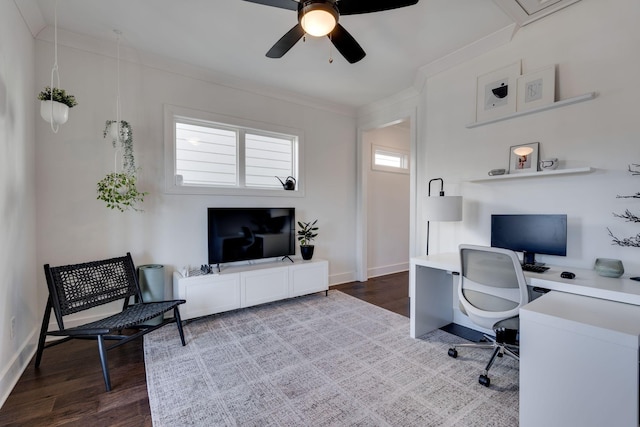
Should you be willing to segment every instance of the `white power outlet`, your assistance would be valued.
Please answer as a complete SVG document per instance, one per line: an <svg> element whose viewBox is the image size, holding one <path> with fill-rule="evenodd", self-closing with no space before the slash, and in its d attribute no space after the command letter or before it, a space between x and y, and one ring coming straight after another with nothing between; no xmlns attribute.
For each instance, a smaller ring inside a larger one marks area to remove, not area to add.
<svg viewBox="0 0 640 427"><path fill-rule="evenodd" d="M15 332L16 318L14 317L12 317L10 323L11 321L10 328L10 339L13 340L14 340L15 336Z"/></svg>

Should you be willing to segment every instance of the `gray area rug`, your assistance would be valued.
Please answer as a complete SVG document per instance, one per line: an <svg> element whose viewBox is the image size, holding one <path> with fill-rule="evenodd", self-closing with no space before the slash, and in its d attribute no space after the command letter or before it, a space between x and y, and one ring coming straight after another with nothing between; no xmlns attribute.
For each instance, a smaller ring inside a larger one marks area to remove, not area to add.
<svg viewBox="0 0 640 427"><path fill-rule="evenodd" d="M491 388L478 385L478 377L488 360L489 350L460 348L458 359L452 359L446 354L450 345L463 339L439 330L428 334L418 340L409 337L409 319L337 291L330 291L328 298L322 293L207 317L188 323L185 328L186 347L181 346L176 328L169 325L144 336L144 347L148 392L154 426L510 426L518 426L518 363L507 357L498 359L491 371Z"/></svg>

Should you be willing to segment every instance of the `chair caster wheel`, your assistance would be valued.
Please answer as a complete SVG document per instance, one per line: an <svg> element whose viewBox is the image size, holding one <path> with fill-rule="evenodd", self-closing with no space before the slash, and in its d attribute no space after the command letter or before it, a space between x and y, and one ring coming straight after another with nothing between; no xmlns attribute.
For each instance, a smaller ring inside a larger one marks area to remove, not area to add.
<svg viewBox="0 0 640 427"><path fill-rule="evenodd" d="M453 358L457 358L458 354L457 350L454 348L450 348L448 351L448 355Z"/></svg>
<svg viewBox="0 0 640 427"><path fill-rule="evenodd" d="M479 384L484 385L482 386L489 387L490 385L490 378L486 375L480 375L479 378Z"/></svg>

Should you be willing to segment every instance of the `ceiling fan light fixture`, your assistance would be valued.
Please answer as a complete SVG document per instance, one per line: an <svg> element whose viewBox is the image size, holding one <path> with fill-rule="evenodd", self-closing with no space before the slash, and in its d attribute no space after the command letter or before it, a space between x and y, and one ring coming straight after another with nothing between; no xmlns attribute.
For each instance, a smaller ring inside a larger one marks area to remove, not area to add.
<svg viewBox="0 0 640 427"><path fill-rule="evenodd" d="M300 24L306 33L312 36L319 37L325 36L331 32L335 27L338 21L338 12L333 3L329 2L310 2L302 7L300 11Z"/></svg>

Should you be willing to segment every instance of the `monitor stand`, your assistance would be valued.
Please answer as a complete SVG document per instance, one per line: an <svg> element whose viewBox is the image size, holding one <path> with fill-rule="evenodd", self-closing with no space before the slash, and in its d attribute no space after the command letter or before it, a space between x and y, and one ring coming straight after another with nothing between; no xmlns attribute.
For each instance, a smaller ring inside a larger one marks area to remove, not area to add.
<svg viewBox="0 0 640 427"><path fill-rule="evenodd" d="M533 252L523 252L523 259L522 264L532 264L538 266L544 266L545 264L546 263L536 262L535 259L535 253Z"/></svg>

